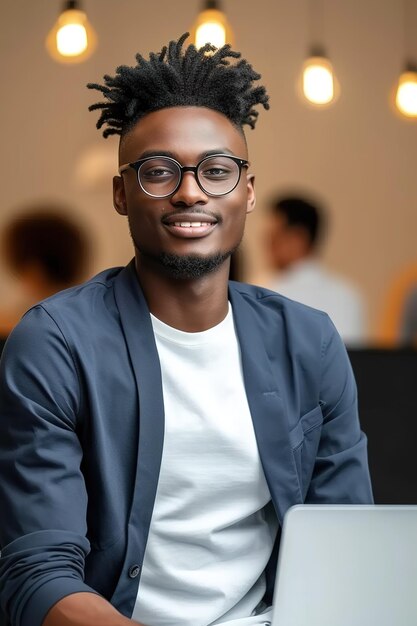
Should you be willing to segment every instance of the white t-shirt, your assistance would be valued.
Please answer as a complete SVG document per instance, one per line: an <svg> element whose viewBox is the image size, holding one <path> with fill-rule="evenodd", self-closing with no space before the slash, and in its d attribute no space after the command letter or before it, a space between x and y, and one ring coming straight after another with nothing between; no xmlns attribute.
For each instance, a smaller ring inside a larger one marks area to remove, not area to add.
<svg viewBox="0 0 417 626"><path fill-rule="evenodd" d="M227 317L218 325L204 332L187 333L168 326L152 316L152 321L161 365L165 414L165 436L159 481L137 598L132 619L153 626L205 626L233 621L234 626L264 624L267 615L253 617L266 608L260 604L265 591L264 570L272 551L277 525L259 456L244 386L239 346L235 332L232 312L230 308Z"/></svg>

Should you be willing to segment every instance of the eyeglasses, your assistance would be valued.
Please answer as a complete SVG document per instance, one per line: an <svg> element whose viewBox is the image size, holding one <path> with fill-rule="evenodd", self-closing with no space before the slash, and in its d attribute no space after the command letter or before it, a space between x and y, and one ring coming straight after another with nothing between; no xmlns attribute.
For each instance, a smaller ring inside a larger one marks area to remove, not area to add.
<svg viewBox="0 0 417 626"><path fill-rule="evenodd" d="M183 166L173 158L165 156L152 156L119 167L119 175L131 167L136 171L138 182L142 190L148 195L155 198L163 198L174 194L181 184L185 172L193 172L197 183L204 193L211 196L223 196L233 191L239 183L243 166L246 168L250 165L248 161L237 157L221 154L204 157L196 166Z"/></svg>

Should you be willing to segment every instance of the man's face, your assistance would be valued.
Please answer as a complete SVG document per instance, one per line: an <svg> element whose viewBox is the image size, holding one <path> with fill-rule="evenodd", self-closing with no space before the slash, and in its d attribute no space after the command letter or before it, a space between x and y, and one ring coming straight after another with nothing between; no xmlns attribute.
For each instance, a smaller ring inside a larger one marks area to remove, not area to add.
<svg viewBox="0 0 417 626"><path fill-rule="evenodd" d="M216 258L224 260L239 244L243 236L246 214L253 210L255 203L253 177L243 168L238 186L226 196L210 196L200 189L192 172L185 172L180 186L173 194L165 198L154 198L147 195L138 184L136 172L130 167L122 176L114 178L114 206L119 213L127 215L138 264L149 263L159 271L167 271L162 259L169 258L196 260L205 261ZM147 115L122 139L120 149L120 165L133 162L152 154L171 156L183 166L194 166L209 153L227 154L247 159L247 150L244 138L237 128L221 113L202 107L175 107L156 111ZM190 223L201 223L200 227L189 227Z"/></svg>

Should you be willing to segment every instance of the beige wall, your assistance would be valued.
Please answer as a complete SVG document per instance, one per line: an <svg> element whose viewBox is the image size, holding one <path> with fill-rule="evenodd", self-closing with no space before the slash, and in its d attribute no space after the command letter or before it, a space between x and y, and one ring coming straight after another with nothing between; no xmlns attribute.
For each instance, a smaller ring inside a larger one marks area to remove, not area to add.
<svg viewBox="0 0 417 626"><path fill-rule="evenodd" d="M389 279L406 263L417 258L417 124L407 123L393 114L387 99L404 61L401 2L397 0L324 0L323 41L333 61L343 90L339 101L334 107L323 111L310 110L298 99L294 85L308 44L308 0L231 0L223 2L236 32L236 45L262 75L271 97L271 111L261 113L256 131L247 131L251 158L257 177L258 211L250 217L245 245L252 269L250 279L262 276L263 268L257 235L265 200L280 187L298 186L320 194L331 208L331 235L324 253L327 263L359 284L368 302L374 326ZM86 0L85 5L99 37L99 47L93 58L78 66L60 66L48 58L43 42L61 4L59 0L16 0L3 4L0 31L2 89L0 163L2 178L2 205L0 225L25 201L59 198L71 203L95 242L94 270L125 262L133 255L125 222L111 207L111 172L116 166L117 138L104 141L94 127L97 116L86 109L98 96L84 87L88 81L100 81L104 72L112 73L117 64L134 62L134 53L155 50L190 27L201 2L188 0L148 2L136 0ZM85 158L102 147L100 172L86 176ZM4 298L10 286L6 276L1 275L0 294ZM417 30L417 9L413 18Z"/></svg>

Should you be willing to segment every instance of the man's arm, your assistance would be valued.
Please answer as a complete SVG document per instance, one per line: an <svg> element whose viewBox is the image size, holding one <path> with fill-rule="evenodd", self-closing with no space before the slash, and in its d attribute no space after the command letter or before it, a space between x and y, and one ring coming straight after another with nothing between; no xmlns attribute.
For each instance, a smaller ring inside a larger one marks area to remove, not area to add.
<svg viewBox="0 0 417 626"><path fill-rule="evenodd" d="M108 602L103 598L95 594L86 592L87 593L75 593L64 598L55 604L48 613L44 621L42 626L126 626L139 623L131 620L123 616Z"/></svg>
<svg viewBox="0 0 417 626"><path fill-rule="evenodd" d="M321 351L321 364L320 399L323 416L323 426L313 474L306 499L306 503L333 503L362 504L373 503L373 498L368 463L366 437L360 428L357 403L357 390L353 373L345 347L332 322L328 320Z"/></svg>
<svg viewBox="0 0 417 626"><path fill-rule="evenodd" d="M82 415L80 385L75 365L65 339L56 324L42 307L37 307L29 312L13 332L5 348L0 369L0 510L8 513L0 515L0 542L2 549L0 564L0 598L2 610L12 626L40 626L52 607L56 607L49 618L61 626L65 622L55 617L61 609L71 607L76 597L87 598L89 610L108 611L111 619L118 619L115 624L124 624L123 618L112 607L84 582L84 563L90 547L87 537L87 494L83 475L80 468L83 452L76 430ZM91 622L78 622L88 624L100 624L100 619L91 618Z"/></svg>

